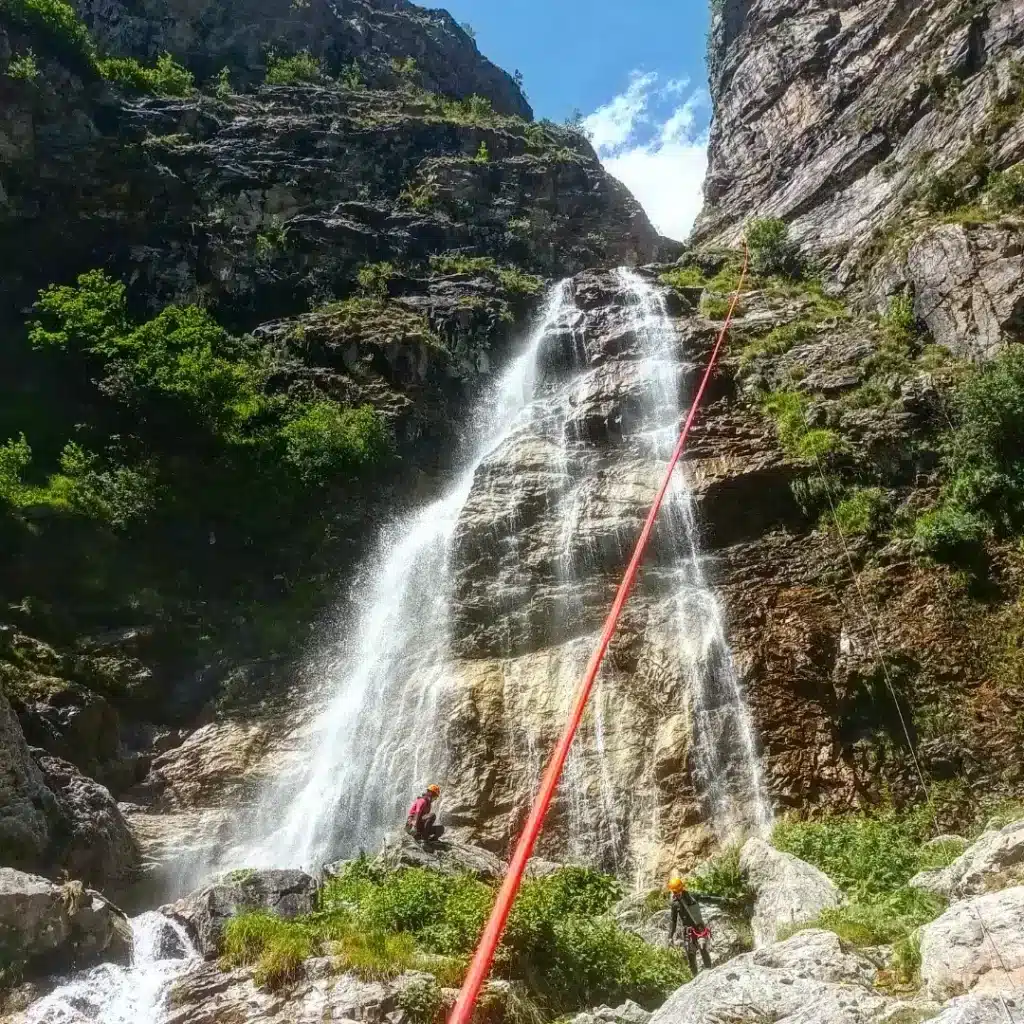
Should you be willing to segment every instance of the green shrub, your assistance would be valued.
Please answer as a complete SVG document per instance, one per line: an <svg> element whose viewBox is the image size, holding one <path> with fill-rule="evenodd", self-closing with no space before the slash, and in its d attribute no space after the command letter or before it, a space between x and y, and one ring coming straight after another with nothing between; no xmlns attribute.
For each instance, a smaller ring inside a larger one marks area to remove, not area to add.
<svg viewBox="0 0 1024 1024"><path fill-rule="evenodd" d="M988 526L983 518L953 503L946 503L921 515L914 524L913 540L917 550L941 560L956 560L982 543L990 531Z"/></svg>
<svg viewBox="0 0 1024 1024"><path fill-rule="evenodd" d="M912 297L905 293L889 298L887 310L882 319L883 328L891 341L898 342L907 341L917 333L917 321Z"/></svg>
<svg viewBox="0 0 1024 1024"><path fill-rule="evenodd" d="M497 273L498 268L495 260L491 257L477 257L458 254L431 255L429 260L432 270L441 274L466 274Z"/></svg>
<svg viewBox="0 0 1024 1024"><path fill-rule="evenodd" d="M846 893L859 898L888 895L903 888L912 876L920 870L922 847L932 830L932 814L927 808L918 808L905 814L888 809L874 814L856 814L826 817L818 821L785 820L777 824L773 833L773 842L776 847L809 862L827 874Z"/></svg>
<svg viewBox="0 0 1024 1024"><path fill-rule="evenodd" d="M792 323L778 326L762 337L753 340L743 347L740 354L740 366L746 368L761 356L777 356L787 352L795 345L813 336L815 332L814 324L807 320L799 320Z"/></svg>
<svg viewBox="0 0 1024 1024"><path fill-rule="evenodd" d="M430 208L437 196L439 191L437 183L432 178L420 183L407 185L402 191L399 196L400 201L406 202L415 209L422 212Z"/></svg>
<svg viewBox="0 0 1024 1024"><path fill-rule="evenodd" d="M291 56L281 57L273 52L268 53L267 62L267 70L265 80L267 84L287 86L323 82L325 77L319 60L311 55L308 50L303 50Z"/></svg>
<svg viewBox="0 0 1024 1024"><path fill-rule="evenodd" d="M221 99L228 99L233 95L233 91L230 80L230 67L224 66L219 71L215 81L214 90L215 95Z"/></svg>
<svg viewBox="0 0 1024 1024"><path fill-rule="evenodd" d="M443 1005L443 998L441 989L436 980L424 981L406 987L398 996L398 1006L414 1024L431 1024L440 1018Z"/></svg>
<svg viewBox="0 0 1024 1024"><path fill-rule="evenodd" d="M384 423L372 406L344 407L333 401L325 399L301 407L281 429L287 462L295 469L300 479L309 485L320 486L340 475L354 473L363 467L379 463L389 451L389 437Z"/></svg>
<svg viewBox="0 0 1024 1024"><path fill-rule="evenodd" d="M991 175L988 181L985 191L985 197L986 203L1002 211L1015 211L1024 207L1024 164L1018 164L1008 169Z"/></svg>
<svg viewBox="0 0 1024 1024"><path fill-rule="evenodd" d="M339 77L340 84L346 88L355 91L362 90L365 86L361 70L357 61L353 61L342 68Z"/></svg>
<svg viewBox="0 0 1024 1024"><path fill-rule="evenodd" d="M825 909L815 920L806 923L803 927L818 927L835 932L844 941L856 947L865 947L906 942L913 931L938 916L944 908L943 900L920 890L905 887L893 892L866 900L855 900L842 906Z"/></svg>
<svg viewBox="0 0 1024 1024"><path fill-rule="evenodd" d="M735 845L725 849L709 861L690 877L690 887L695 891L745 903L751 902L752 894L747 886L739 867L740 845Z"/></svg>
<svg viewBox="0 0 1024 1024"><path fill-rule="evenodd" d="M229 920L225 926L221 946L221 963L226 968L255 964L254 982L273 990L296 982L301 977L303 961L314 954L315 948L314 940L308 929L299 921L285 921L266 911L261 910L244 913Z"/></svg>
<svg viewBox="0 0 1024 1024"><path fill-rule="evenodd" d="M787 457L796 461L819 461L842 450L842 440L834 430L822 428L812 429L807 421L806 408L806 398L796 391L778 390L767 395L762 404L762 410L774 419L779 441Z"/></svg>
<svg viewBox="0 0 1024 1024"><path fill-rule="evenodd" d="M389 283L396 273L395 267L388 261L362 265L357 272L357 281L360 291L365 295L383 299L387 296Z"/></svg>
<svg viewBox="0 0 1024 1024"><path fill-rule="evenodd" d="M180 97L189 95L193 90L194 79L192 73L173 59L168 52L157 58L155 67L149 68L142 65L134 58L108 58L98 61L98 69L104 78L118 85L161 96Z"/></svg>
<svg viewBox="0 0 1024 1024"><path fill-rule="evenodd" d="M967 848L967 841L958 837L951 838L933 842L922 849L918 859L918 869L922 871L949 867Z"/></svg>
<svg viewBox="0 0 1024 1024"><path fill-rule="evenodd" d="M983 146L974 145L947 170L926 175L920 186L920 197L926 209L935 213L952 211L973 199L985 185L989 172L989 153Z"/></svg>
<svg viewBox="0 0 1024 1024"><path fill-rule="evenodd" d="M0 0L0 17L28 31L38 40L41 48L46 48L70 60L81 69L94 69L96 59L95 47L84 23L79 17L72 5L61 0Z"/></svg>
<svg viewBox="0 0 1024 1024"><path fill-rule="evenodd" d="M36 80L40 73L34 52L30 47L24 54L12 56L6 72L9 78L31 82Z"/></svg>
<svg viewBox="0 0 1024 1024"><path fill-rule="evenodd" d="M485 141L481 141L477 152L473 159L475 163L482 164L486 164L490 162L490 155L489 150Z"/></svg>
<svg viewBox="0 0 1024 1024"><path fill-rule="evenodd" d="M659 282L678 289L705 287L707 283L704 275L698 267L691 266L678 268L659 274Z"/></svg>
<svg viewBox="0 0 1024 1024"><path fill-rule="evenodd" d="M750 256L750 264L752 272L759 276L766 275L797 276L799 272L799 264L796 246L790 240L785 222L777 218L756 218L749 222L746 229L746 238Z"/></svg>
<svg viewBox="0 0 1024 1024"><path fill-rule="evenodd" d="M835 507L834 524L841 533L847 536L872 534L876 529L888 505L887 494L879 488L856 488Z"/></svg>
<svg viewBox="0 0 1024 1024"><path fill-rule="evenodd" d="M411 969L415 961L415 942L413 936L407 933L390 934L379 931L365 931L353 929L344 931L340 938L337 951L339 969L352 972L365 981L382 982L395 978Z"/></svg>
<svg viewBox="0 0 1024 1024"><path fill-rule="evenodd" d="M724 321L728 315L733 302L730 298L713 295L704 295L701 300L700 307L701 314L709 320ZM737 302L734 316L740 313L740 306Z"/></svg>
<svg viewBox="0 0 1024 1024"><path fill-rule="evenodd" d="M515 268L503 268L498 273L499 282L506 291L516 294L531 296L540 292L543 287L543 282L539 277L526 273Z"/></svg>

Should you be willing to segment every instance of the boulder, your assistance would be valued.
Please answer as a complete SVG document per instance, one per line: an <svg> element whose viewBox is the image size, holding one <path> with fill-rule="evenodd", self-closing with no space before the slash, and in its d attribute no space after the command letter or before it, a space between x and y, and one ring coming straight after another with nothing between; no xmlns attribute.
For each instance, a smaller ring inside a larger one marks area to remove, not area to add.
<svg viewBox="0 0 1024 1024"><path fill-rule="evenodd" d="M439 841L428 843L418 843L403 833L397 833L387 837L377 862L390 869L402 866L429 868L447 874L470 874L484 881L496 881L504 877L507 865L494 854L477 846L444 837Z"/></svg>
<svg viewBox="0 0 1024 1024"><path fill-rule="evenodd" d="M902 1004L878 994L872 987L876 968L861 955L846 951L835 933L811 929L797 934L786 941L740 956L723 965L701 972L694 981L679 988L653 1016L649 1024L764 1024L862 1024L891 1020Z"/></svg>
<svg viewBox="0 0 1024 1024"><path fill-rule="evenodd" d="M930 1024L1024 1024L1024 1001L1016 994L1009 992L1003 996L988 996L968 995L952 999L937 1016L931 1018Z"/></svg>
<svg viewBox="0 0 1024 1024"><path fill-rule="evenodd" d="M965 993L977 988L980 992L1019 988L1024 979L1024 885L960 901L923 928L921 935L921 979L933 996L943 998Z"/></svg>
<svg viewBox="0 0 1024 1024"><path fill-rule="evenodd" d="M53 793L48 788L41 772L33 760L18 721L4 693L0 689L0 858L4 864L28 868L41 866L50 844L54 828L63 817L61 808Z"/></svg>
<svg viewBox="0 0 1024 1024"><path fill-rule="evenodd" d="M132 932L125 915L97 892L86 888L79 882L69 882L59 885L39 876L4 867L0 871L0 959L5 963L20 963L27 976L84 968L101 960L124 964L129 963L132 955Z"/></svg>
<svg viewBox="0 0 1024 1024"><path fill-rule="evenodd" d="M316 881L306 873L296 870L240 870L229 873L213 883L202 887L173 904L161 908L163 913L184 925L200 953L207 958L217 955L225 923L232 917L246 911L265 909L287 919L310 913L315 909Z"/></svg>
<svg viewBox="0 0 1024 1024"><path fill-rule="evenodd" d="M139 865L140 855L138 847L114 799L106 788L84 775L71 763L55 757L44 756L36 759L44 780L63 806L68 825L68 834L62 838L61 862L71 874L97 885L126 881L134 875Z"/></svg>
<svg viewBox="0 0 1024 1024"><path fill-rule="evenodd" d="M948 867L919 873L910 880L910 885L938 894L947 899L954 900L1000 890L1024 882L1024 820L1009 824L1002 828L986 832Z"/></svg>
<svg viewBox="0 0 1024 1024"><path fill-rule="evenodd" d="M572 1019L571 1024L647 1024L651 1017L651 1013L632 1001L628 1000L618 1007L612 1008L605 1005L578 1014Z"/></svg>
<svg viewBox="0 0 1024 1024"><path fill-rule="evenodd" d="M790 854L777 850L764 840L753 837L745 843L740 853L740 868L748 884L756 895L752 925L755 948L774 942L780 930L789 925L811 921L827 908L838 906L842 899L839 889L820 870Z"/></svg>
<svg viewBox="0 0 1024 1024"><path fill-rule="evenodd" d="M222 973L215 963L199 962L174 983L174 1008L163 1020L163 1024L210 1024L214 1022L258 1024L321 1024L325 1021L343 1022L362 1021L380 1022L398 1009L398 998L405 987L423 984L425 975L410 973L386 982L363 981L351 975L336 975L330 957L307 959L301 980L286 990L270 992L253 984L251 968Z"/></svg>

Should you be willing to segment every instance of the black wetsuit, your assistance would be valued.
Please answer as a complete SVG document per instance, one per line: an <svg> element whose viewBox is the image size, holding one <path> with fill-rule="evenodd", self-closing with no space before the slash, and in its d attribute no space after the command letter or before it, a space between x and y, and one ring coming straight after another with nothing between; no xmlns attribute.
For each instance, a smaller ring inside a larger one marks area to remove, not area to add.
<svg viewBox="0 0 1024 1024"><path fill-rule="evenodd" d="M678 926L682 927L683 939L687 939L687 930L691 928L698 933L705 932L706 927L698 901L690 892L684 890L673 894L670 901L671 914L669 932L669 943L673 941ZM711 967L711 961L706 941L697 943L685 941L685 949L692 975L698 973L696 954L699 947L704 968Z"/></svg>

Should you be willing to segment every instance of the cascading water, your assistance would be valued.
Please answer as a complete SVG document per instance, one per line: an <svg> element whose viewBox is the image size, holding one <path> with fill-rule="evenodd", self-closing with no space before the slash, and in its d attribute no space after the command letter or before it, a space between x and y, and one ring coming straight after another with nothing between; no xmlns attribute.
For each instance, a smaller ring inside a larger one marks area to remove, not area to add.
<svg viewBox="0 0 1024 1024"><path fill-rule="evenodd" d="M127 968L112 964L102 964L82 973L32 1005L23 1016L24 1024L154 1024L158 1020L167 985L192 963L201 960L184 928L176 922L157 912L145 912L132 920L133 956L131 966Z"/></svg>
<svg viewBox="0 0 1024 1024"><path fill-rule="evenodd" d="M308 770L266 795L254 832L235 855L248 867L314 867L331 856L375 846L400 818L411 793L443 765L440 730L434 727L445 684L448 653L449 554L458 518L472 487L477 468L528 413L537 349L547 332L567 310L568 284L556 286L525 349L478 408L469 435L476 439L472 459L445 495L409 518L387 529L365 575L365 598L351 642L341 644L328 674L324 709L312 734Z"/></svg>

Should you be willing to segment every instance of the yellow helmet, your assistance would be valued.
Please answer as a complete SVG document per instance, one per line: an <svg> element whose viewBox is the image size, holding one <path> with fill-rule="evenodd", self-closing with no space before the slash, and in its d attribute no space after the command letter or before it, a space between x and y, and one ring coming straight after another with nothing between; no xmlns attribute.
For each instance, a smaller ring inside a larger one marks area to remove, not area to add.
<svg viewBox="0 0 1024 1024"><path fill-rule="evenodd" d="M429 784L426 791L436 797L440 795L441 791L439 786L435 784Z"/></svg>
<svg viewBox="0 0 1024 1024"><path fill-rule="evenodd" d="M679 876L673 875L669 881L667 887L672 893L678 893L685 889L685 882Z"/></svg>

